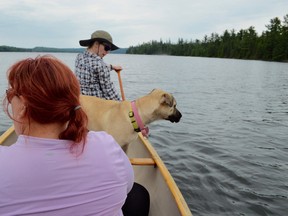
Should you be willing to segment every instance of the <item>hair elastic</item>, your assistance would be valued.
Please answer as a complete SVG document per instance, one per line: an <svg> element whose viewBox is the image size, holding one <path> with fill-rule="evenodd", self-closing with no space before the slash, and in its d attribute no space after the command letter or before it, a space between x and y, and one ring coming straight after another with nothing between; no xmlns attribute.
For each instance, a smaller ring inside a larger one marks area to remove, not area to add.
<svg viewBox="0 0 288 216"><path fill-rule="evenodd" d="M81 105L79 105L75 107L74 110L75 111L81 108Z"/></svg>

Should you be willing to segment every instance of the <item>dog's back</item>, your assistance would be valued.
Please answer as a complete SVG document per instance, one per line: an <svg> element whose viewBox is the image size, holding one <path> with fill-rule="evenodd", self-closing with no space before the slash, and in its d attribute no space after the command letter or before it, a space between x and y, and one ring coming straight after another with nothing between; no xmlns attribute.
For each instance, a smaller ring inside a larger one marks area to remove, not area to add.
<svg viewBox="0 0 288 216"><path fill-rule="evenodd" d="M135 139L139 135L135 132L129 116L129 111L131 111L131 101L117 101L101 99L94 96L90 96L80 95L80 101L81 105L88 118L88 129L95 131L105 131L113 136L115 140L119 143L121 147L126 146ZM155 89L145 96L138 98L135 102L138 112L143 123L145 125L157 120L163 119L173 122L179 122L182 115L176 107L176 102L173 95L159 89Z"/></svg>

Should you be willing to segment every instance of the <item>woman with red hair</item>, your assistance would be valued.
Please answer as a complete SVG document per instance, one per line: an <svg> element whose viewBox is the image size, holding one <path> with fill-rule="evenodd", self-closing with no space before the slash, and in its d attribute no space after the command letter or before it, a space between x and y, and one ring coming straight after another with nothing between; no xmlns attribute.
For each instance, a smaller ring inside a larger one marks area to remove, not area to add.
<svg viewBox="0 0 288 216"><path fill-rule="evenodd" d="M70 69L57 59L51 56L44 56L33 59L29 58L15 63L8 71L8 81L9 87L3 104L9 116L14 122L15 130L18 136L16 143L10 146L0 146L0 215L94 215L122 215L121 209L129 192L133 185L133 170L128 158L113 138L104 131L98 132L87 131L87 117L81 108L79 100L80 90L78 80Z"/></svg>

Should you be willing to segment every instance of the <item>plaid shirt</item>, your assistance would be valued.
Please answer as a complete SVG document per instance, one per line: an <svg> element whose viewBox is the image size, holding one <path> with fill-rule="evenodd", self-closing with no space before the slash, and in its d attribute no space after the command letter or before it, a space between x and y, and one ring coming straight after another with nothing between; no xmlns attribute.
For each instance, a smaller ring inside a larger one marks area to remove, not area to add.
<svg viewBox="0 0 288 216"><path fill-rule="evenodd" d="M120 96L116 91L113 83L110 78L110 71L112 71L111 65L105 63L102 58L95 54L91 53L86 50L85 52L77 55L75 62L75 73L80 83L81 92L83 95L87 95L94 96L107 99L108 100L120 100Z"/></svg>

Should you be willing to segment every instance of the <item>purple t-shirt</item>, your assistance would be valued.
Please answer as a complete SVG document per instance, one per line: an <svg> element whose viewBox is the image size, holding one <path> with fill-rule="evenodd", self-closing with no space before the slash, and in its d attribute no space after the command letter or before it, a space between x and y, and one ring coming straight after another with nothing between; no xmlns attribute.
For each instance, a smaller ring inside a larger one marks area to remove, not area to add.
<svg viewBox="0 0 288 216"><path fill-rule="evenodd" d="M20 135L16 143L10 147L0 146L0 215L3 216L23 214L26 215L55 215L60 216L67 215L108 215L115 216L122 215L121 208L125 201L127 194L131 189L134 181L134 177L133 170L128 158L113 138L105 132L89 132L83 153L80 155L81 149L77 152L70 152L70 148L71 141L63 140L38 138Z"/></svg>

